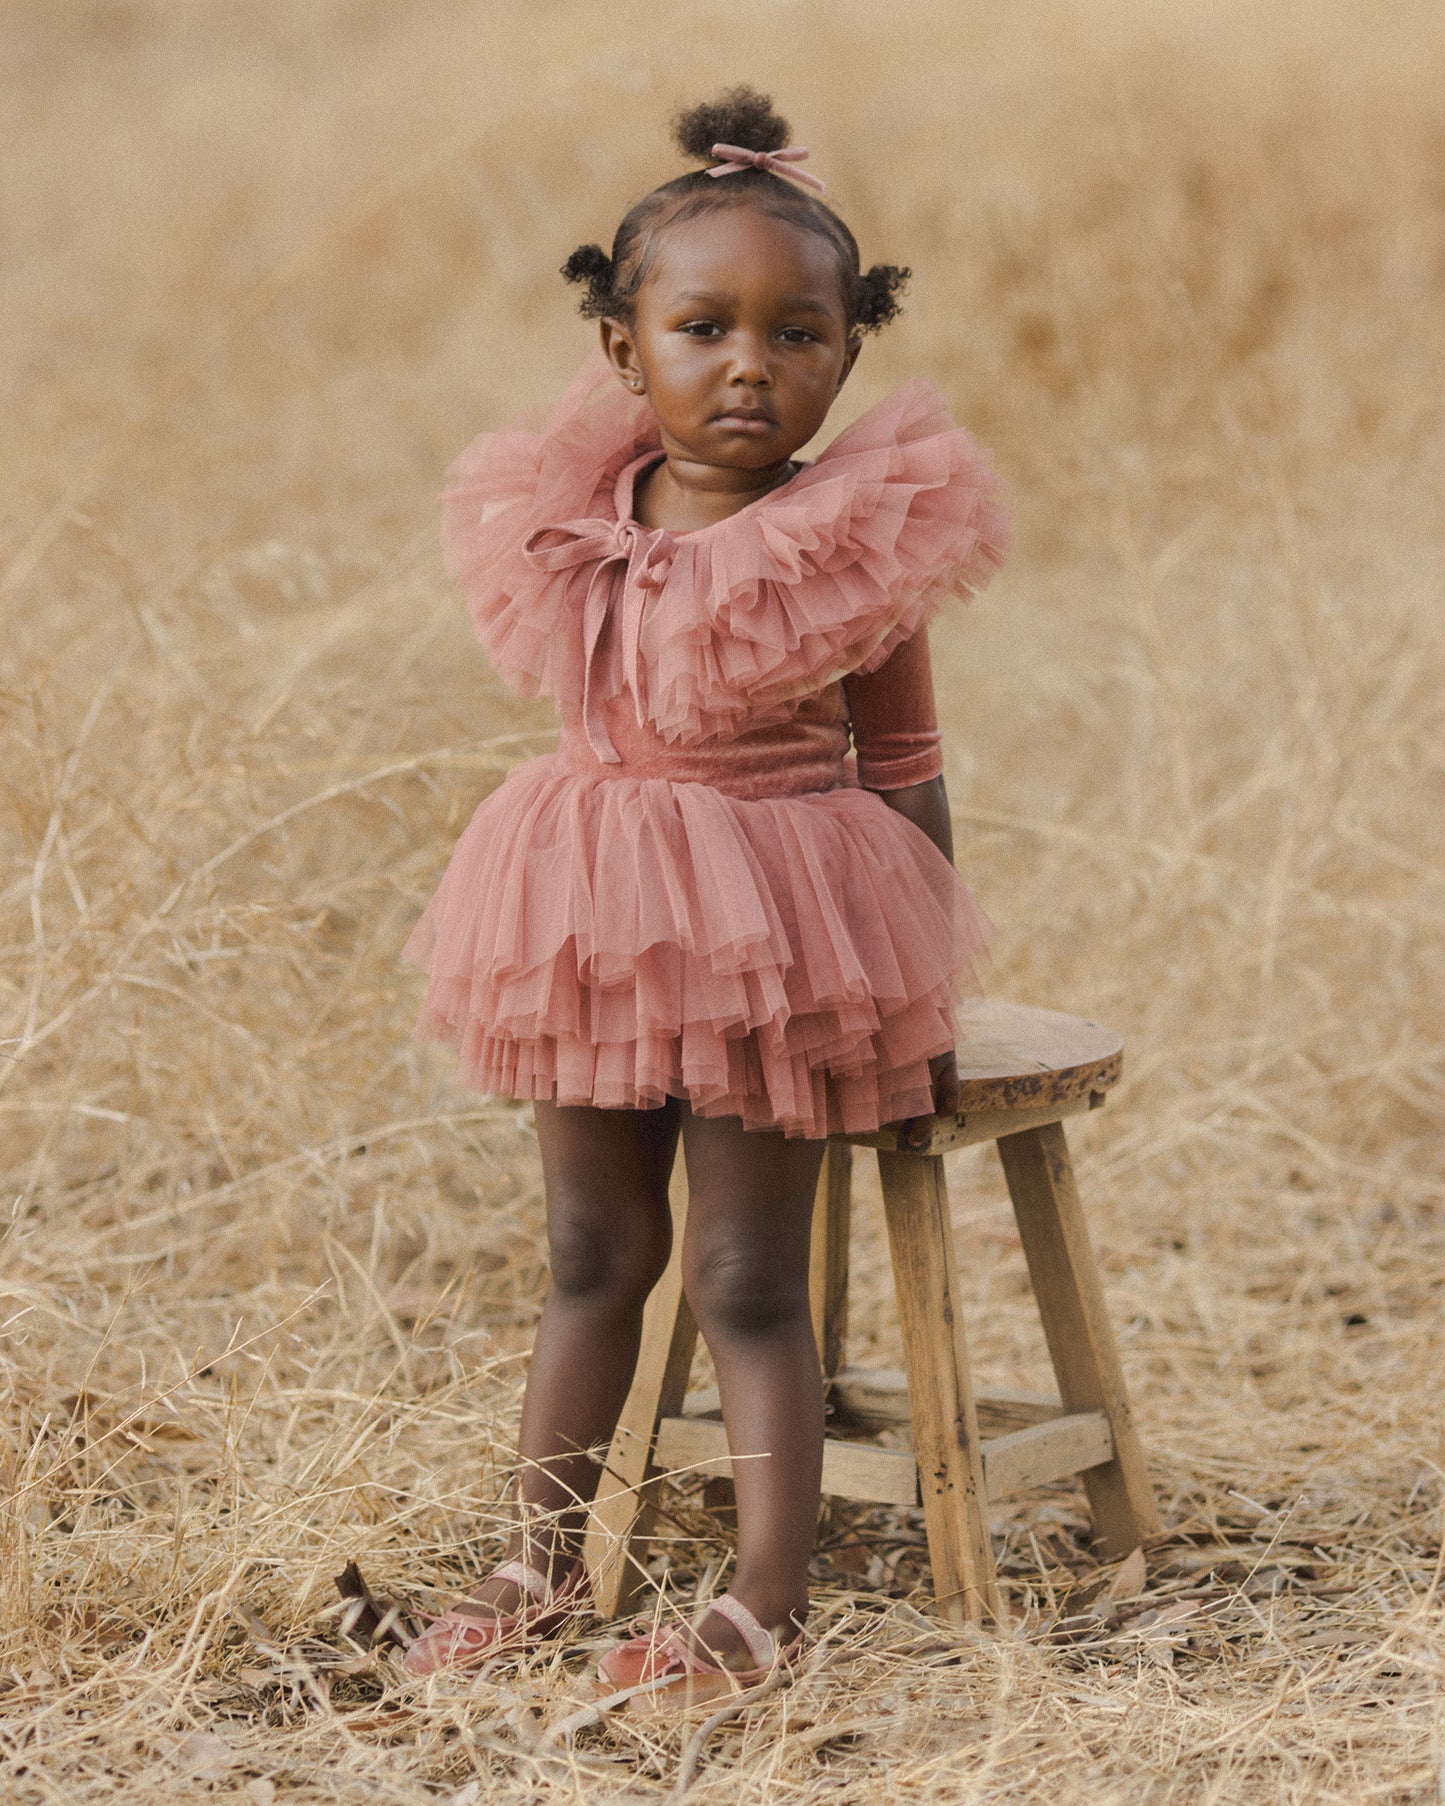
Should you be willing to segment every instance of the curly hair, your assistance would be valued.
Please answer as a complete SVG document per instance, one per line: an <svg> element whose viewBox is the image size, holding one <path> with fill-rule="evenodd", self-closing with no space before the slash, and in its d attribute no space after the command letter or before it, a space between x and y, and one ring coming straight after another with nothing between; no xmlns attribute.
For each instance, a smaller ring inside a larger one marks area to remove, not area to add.
<svg viewBox="0 0 1445 1806"><path fill-rule="evenodd" d="M899 312L899 298L912 272L905 268L881 263L863 271L855 237L844 221L812 193L766 170L745 168L725 181L712 180L701 168L663 184L633 205L618 226L610 254L598 244L583 244L572 253L560 271L567 281L585 285L579 307L584 317L631 319L635 298L652 264L661 227L729 207L748 205L822 236L838 255L849 334L873 332L888 324ZM710 165L714 141L757 151L776 151L789 143L789 124L774 111L771 98L740 85L705 103L678 114L673 123L673 137L685 155Z"/></svg>

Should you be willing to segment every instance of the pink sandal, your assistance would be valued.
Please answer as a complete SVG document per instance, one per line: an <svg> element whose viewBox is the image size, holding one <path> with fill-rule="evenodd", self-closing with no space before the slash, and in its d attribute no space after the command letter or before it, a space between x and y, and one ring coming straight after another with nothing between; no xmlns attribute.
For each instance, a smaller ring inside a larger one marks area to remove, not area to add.
<svg viewBox="0 0 1445 1806"><path fill-rule="evenodd" d="M790 1667L800 1654L804 1636L800 1630L786 1645L730 1593L710 1602L688 1628L693 1631L713 1611L737 1628L755 1664L747 1670L728 1669L695 1645L682 1630L665 1630L648 1620L634 1620L630 1637L604 1654L598 1665L599 1679L612 1690L640 1689L625 1708L634 1715L664 1712L723 1698L766 1681L779 1667Z"/></svg>
<svg viewBox="0 0 1445 1806"><path fill-rule="evenodd" d="M556 1588L545 1573L516 1558L501 1565L489 1578L515 1583L525 1595L517 1611L503 1614L484 1602L463 1598L436 1619L408 1646L401 1665L412 1675L427 1676L446 1668L463 1669L475 1667L497 1654L520 1647L547 1634L571 1616L585 1609L585 1570L580 1558Z"/></svg>

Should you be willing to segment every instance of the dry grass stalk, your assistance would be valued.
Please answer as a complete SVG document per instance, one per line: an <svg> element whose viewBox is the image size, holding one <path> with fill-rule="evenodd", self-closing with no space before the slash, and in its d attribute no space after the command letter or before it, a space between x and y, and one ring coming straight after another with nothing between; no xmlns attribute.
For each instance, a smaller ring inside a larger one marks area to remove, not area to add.
<svg viewBox="0 0 1445 1806"><path fill-rule="evenodd" d="M829 1510L819 1554L816 1625L830 1659L699 1744L689 1801L872 1800L954 1802L1348 1806L1445 1798L1441 1639L1442 1099L1445 674L1436 624L1445 324L1440 308L1439 41L1424 7L1280 15L1043 8L961 24L958 9L748 0L726 13L613 6L604 40L587 9L262 1L246 10L104 1L7 9L7 388L4 678L4 1365L0 1372L0 1770L8 1802L388 1802L665 1799L698 1727L584 1721L590 1637L423 1688L346 1634L331 1578L354 1560L386 1601L421 1611L477 1577L495 1554L524 1354L544 1283L535 1149L525 1114L469 1097L407 1033L417 991L395 954L470 806L548 727L487 677L440 570L430 527L441 468L469 434L553 393L586 343L552 270L662 168L670 107L739 75L774 84L871 254L914 264L909 315L859 366L845 415L921 368L998 451L1021 505L1022 548L996 595L936 637L964 867L1003 926L995 988L1118 1023L1131 1047L1127 1086L1077 1138L1085 1188L1170 1529L1123 1582L1092 1560L1078 1497L1068 1489L998 1511L1009 1632L957 1637L929 1619L918 1523L907 1514ZM975 1355L989 1379L1039 1388L1045 1365L997 1175L972 1153L954 1171ZM716 1578L727 1549L688 1491L661 1526L652 1569L666 1610ZM886 1262L862 1185L854 1323L859 1359L893 1344Z"/></svg>

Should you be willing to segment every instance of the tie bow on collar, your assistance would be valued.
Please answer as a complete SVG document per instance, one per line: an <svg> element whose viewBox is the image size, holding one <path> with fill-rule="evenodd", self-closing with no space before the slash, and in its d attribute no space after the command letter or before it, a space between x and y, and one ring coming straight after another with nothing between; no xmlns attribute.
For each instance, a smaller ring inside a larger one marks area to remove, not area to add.
<svg viewBox="0 0 1445 1806"><path fill-rule="evenodd" d="M642 720L641 618L645 593L662 590L674 560L671 536L662 530L650 530L629 519L588 518L539 527L528 536L522 549L530 563L555 573L595 563L583 606L584 674L582 704L584 732L595 753L605 764L621 762L600 709L604 685L602 645L604 630L616 603L620 619L624 680Z"/></svg>
<svg viewBox="0 0 1445 1806"><path fill-rule="evenodd" d="M537 528L526 538L523 548L526 558L542 569L561 572L596 560L606 564L619 561L626 563L630 580L644 588L659 588L665 582L674 554L665 530L649 530L632 520L578 519Z"/></svg>

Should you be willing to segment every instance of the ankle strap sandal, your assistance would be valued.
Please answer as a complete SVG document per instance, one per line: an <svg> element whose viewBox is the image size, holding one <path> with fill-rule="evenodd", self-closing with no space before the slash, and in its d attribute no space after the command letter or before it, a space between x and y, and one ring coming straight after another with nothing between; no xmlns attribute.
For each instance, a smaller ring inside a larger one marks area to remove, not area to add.
<svg viewBox="0 0 1445 1806"><path fill-rule="evenodd" d="M764 1682L781 1667L792 1667L802 1650L803 1632L799 1630L787 1644L729 1592L709 1603L685 1628L665 1628L646 1620L634 1620L631 1637L605 1653L598 1664L599 1679L612 1690L637 1689L626 1710L634 1715L664 1712L728 1696ZM711 1612L727 1620L740 1634L754 1665L741 1670L727 1667L698 1641L698 1628Z"/></svg>
<svg viewBox="0 0 1445 1806"><path fill-rule="evenodd" d="M556 1586L545 1572L514 1558L500 1565L488 1579L516 1584L525 1596L516 1611L504 1614L485 1601L468 1598L459 1600L430 1624L408 1647L401 1664L407 1672L421 1677L448 1668L463 1670L477 1667L494 1656L539 1640L571 1617L578 1616L588 1609L583 1562L579 1559Z"/></svg>

